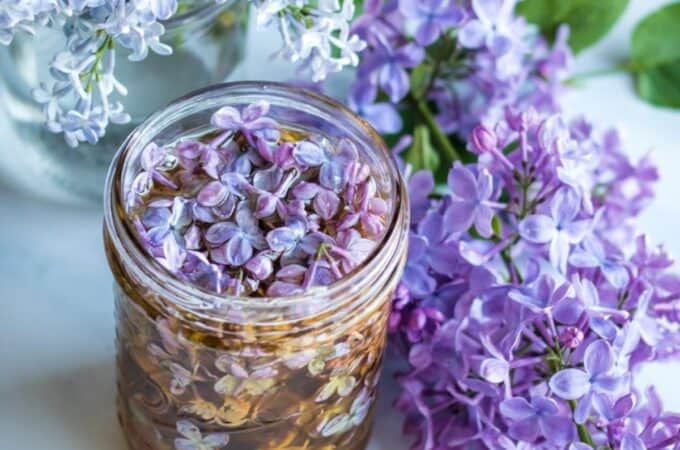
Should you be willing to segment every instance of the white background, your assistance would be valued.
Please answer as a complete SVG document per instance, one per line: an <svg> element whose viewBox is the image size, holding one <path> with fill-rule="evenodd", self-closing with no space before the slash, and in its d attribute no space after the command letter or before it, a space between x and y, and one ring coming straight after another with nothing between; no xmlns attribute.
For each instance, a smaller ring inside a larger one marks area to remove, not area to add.
<svg viewBox="0 0 680 450"><path fill-rule="evenodd" d="M114 402L114 360L111 279L101 244L101 210L62 206L23 197L0 187L0 450L122 450L124 446L115 415ZM633 93L630 79L622 74L590 80L567 97L565 109L569 114L584 114L598 124L619 126L624 130L630 154L641 156L652 149L661 168L662 180L658 187L658 199L640 220L640 226L658 242L665 242L673 254L680 255L680 172L680 112L654 108L638 100ZM632 0L627 12L610 35L595 47L584 52L576 61L576 73L612 67L626 58L630 33L639 19L665 1ZM271 33L251 33L248 45L249 62L237 71L233 79L271 79L273 73L279 81L293 74L284 63L268 61L267 56L276 48L276 40ZM400 417L388 408L396 387L387 379L383 384L380 410L370 450L406 450L409 441L402 437ZM670 409L680 410L680 392L674 383L680 375L680 362L648 368L640 378L641 384L655 383ZM13 139L0 116L0 146L12 146Z"/></svg>

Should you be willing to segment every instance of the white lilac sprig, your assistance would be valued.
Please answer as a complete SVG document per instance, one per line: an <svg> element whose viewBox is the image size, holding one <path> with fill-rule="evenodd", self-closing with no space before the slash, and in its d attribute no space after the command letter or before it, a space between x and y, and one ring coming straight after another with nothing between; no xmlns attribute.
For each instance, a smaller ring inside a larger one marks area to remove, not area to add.
<svg viewBox="0 0 680 450"><path fill-rule="evenodd" d="M125 97L127 90L116 78L115 65L117 50L126 50L131 61L142 61L152 52L161 55L170 55L174 49L162 40L166 30L163 23L176 14L181 2L174 0L130 1L126 0L0 0L0 44L10 45L16 33L23 32L34 33L39 27L52 27L64 33L66 45L48 62L50 79L43 80L33 93L36 100L43 105L46 126L50 131L63 134L68 145L75 146L82 142L96 144L104 135L109 124L122 124L130 121L123 102L113 97ZM319 2L302 0L235 0L253 3L260 26L274 25L280 30L283 43L279 54L288 60L299 64L301 70L309 71L314 81L323 80L329 74L358 63L358 54L366 45L349 27L356 11L353 0ZM226 0L215 0L219 4Z"/></svg>
<svg viewBox="0 0 680 450"><path fill-rule="evenodd" d="M341 279L369 257L384 231L391 206L374 179L370 166L363 161L355 144L349 139L330 141L321 135L292 133L268 116L269 103L261 101L242 108L222 107L214 113L211 120L215 132L197 139L186 139L163 148L151 143L140 153L138 172L130 187L127 199L129 218L140 242L151 256L175 276L212 292L244 296L281 296L301 293L314 286L331 284Z"/></svg>
<svg viewBox="0 0 680 450"><path fill-rule="evenodd" d="M394 342L410 365L398 378L403 388L395 405L406 414L405 432L416 436L415 448L565 448L576 450L589 448L660 449L680 446L680 415L664 411L654 390L643 393L635 390L635 370L646 362L680 354L677 335L680 322L680 276L672 271L672 262L662 248L652 249L643 234L637 237L631 223L651 197L658 174L646 160L638 167L625 155L615 131L598 131L582 119L567 122L560 117L506 108L503 119L493 126L478 125L472 131L466 154L470 163L457 162L449 171L448 186L435 190L432 172L415 172L409 184L413 201L411 241L405 275L395 295L390 322ZM577 187L573 177L562 176L567 169L581 173Z"/></svg>

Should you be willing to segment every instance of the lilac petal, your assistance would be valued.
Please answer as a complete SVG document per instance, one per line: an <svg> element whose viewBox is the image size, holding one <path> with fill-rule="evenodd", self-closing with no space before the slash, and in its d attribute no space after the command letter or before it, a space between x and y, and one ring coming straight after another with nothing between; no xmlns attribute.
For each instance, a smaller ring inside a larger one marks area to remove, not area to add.
<svg viewBox="0 0 680 450"><path fill-rule="evenodd" d="M593 392L589 391L584 397L580 399L574 411L574 422L577 424L582 424L587 421L591 411L592 407Z"/></svg>
<svg viewBox="0 0 680 450"><path fill-rule="evenodd" d="M617 333L617 328L611 320L600 317L591 317L588 323L590 328L595 334L604 339L612 340L616 337Z"/></svg>
<svg viewBox="0 0 680 450"><path fill-rule="evenodd" d="M551 390L558 396L563 399L572 400L580 398L587 393L590 389L589 375L583 371L578 369L568 368L557 373L550 379L549 384Z"/></svg>
<svg viewBox="0 0 680 450"><path fill-rule="evenodd" d="M206 436L203 440L203 444L209 448L221 448L225 446L229 443L229 435L226 433L214 433Z"/></svg>
<svg viewBox="0 0 680 450"><path fill-rule="evenodd" d="M166 156L166 151L155 143L151 143L145 147L140 157L142 167L147 171L152 171L165 160Z"/></svg>
<svg viewBox="0 0 680 450"><path fill-rule="evenodd" d="M551 264L561 272L566 273L568 258L570 250L570 245L567 237L563 232L558 232L554 237L550 243L549 254Z"/></svg>
<svg viewBox="0 0 680 450"><path fill-rule="evenodd" d="M243 122L241 118L241 115L238 110L232 107L222 107L213 114L211 120L212 125L221 129L228 130L235 130L242 126Z"/></svg>
<svg viewBox="0 0 680 450"><path fill-rule="evenodd" d="M618 264L612 263L605 261L600 267L602 273L609 283L617 289L621 289L625 287L628 283L630 279L628 271L622 266Z"/></svg>
<svg viewBox="0 0 680 450"><path fill-rule="evenodd" d="M186 258L186 253L178 244L176 240L172 235L163 241L163 253L164 257L161 261L162 265L172 272L176 272L180 270Z"/></svg>
<svg viewBox="0 0 680 450"><path fill-rule="evenodd" d="M390 99L391 103L397 103L404 98L408 91L409 83L408 75L406 71L395 63L385 64L380 71L379 77L381 86Z"/></svg>
<svg viewBox="0 0 680 450"><path fill-rule="evenodd" d="M569 242L573 244L581 242L586 234L590 231L591 225L591 221L587 220L582 220L576 221L570 223L565 227L564 231L569 238Z"/></svg>
<svg viewBox="0 0 680 450"><path fill-rule="evenodd" d="M468 21L459 31L457 37L461 45L466 48L479 48L483 46L485 42L486 32L486 28L480 20L475 20Z"/></svg>
<svg viewBox="0 0 680 450"><path fill-rule="evenodd" d="M568 450L592 450L592 448L590 445L579 442L573 442L569 444Z"/></svg>
<svg viewBox="0 0 680 450"><path fill-rule="evenodd" d="M600 392L616 393L621 387L625 384L626 380L624 377L613 375L599 375L593 378L592 383L593 388Z"/></svg>
<svg viewBox="0 0 680 450"><path fill-rule="evenodd" d="M532 243L543 244L550 242L552 240L556 233L554 221L550 217L543 215L531 215L522 221L519 226L519 232L522 237Z"/></svg>
<svg viewBox="0 0 680 450"><path fill-rule="evenodd" d="M648 450L641 438L630 433L626 433L621 440L620 446L620 450Z"/></svg>
<svg viewBox="0 0 680 450"><path fill-rule="evenodd" d="M436 287L436 281L429 275L424 267L420 266L407 266L403 275L402 280L408 287L411 292L414 296L426 296L432 293Z"/></svg>
<svg viewBox="0 0 680 450"><path fill-rule="evenodd" d="M371 214L361 214L361 224L367 235L374 237L379 236L383 229L383 225L378 216Z"/></svg>
<svg viewBox="0 0 680 450"><path fill-rule="evenodd" d="M429 249L430 265L433 270L438 273L444 275L452 276L456 270L459 262L459 255L456 249L450 245L442 244L444 245L434 245Z"/></svg>
<svg viewBox="0 0 680 450"><path fill-rule="evenodd" d="M431 19L424 23L416 30L415 37L418 44L425 46L429 45L436 41L439 36L440 32L440 26L435 20Z"/></svg>
<svg viewBox="0 0 680 450"><path fill-rule="evenodd" d="M290 251L296 247L299 237L295 231L289 227L280 227L269 232L266 236L266 241L271 249L277 252L285 252Z"/></svg>
<svg viewBox="0 0 680 450"><path fill-rule="evenodd" d="M176 425L177 431L183 436L187 438L197 440L201 439L201 434L197 426L191 422L187 420L179 420Z"/></svg>
<svg viewBox="0 0 680 450"><path fill-rule="evenodd" d="M149 242L152 246L160 246L166 239L166 238L170 233L170 228L167 226L160 226L148 230L147 234L147 238Z"/></svg>
<svg viewBox="0 0 680 450"><path fill-rule="evenodd" d="M293 295L302 291L301 287L298 285L290 283L280 281L276 281L270 285L267 290L267 295L271 297L281 297L286 296Z"/></svg>
<svg viewBox="0 0 680 450"><path fill-rule="evenodd" d="M418 17L421 13L421 4L422 0L399 0L399 11L406 17Z"/></svg>
<svg viewBox="0 0 680 450"><path fill-rule="evenodd" d="M458 163L448 172L447 183L453 194L461 199L472 200L478 198L477 181L469 170Z"/></svg>
<svg viewBox="0 0 680 450"><path fill-rule="evenodd" d="M361 113L362 117L368 121L380 134L393 134L398 132L402 129L403 125L402 119L394 105L387 103L377 103L375 104L363 106Z"/></svg>
<svg viewBox="0 0 680 450"><path fill-rule="evenodd" d="M268 112L270 108L269 102L262 100L250 104L244 108L242 114L241 114L243 122L246 123L251 122L261 117L265 116Z"/></svg>
<svg viewBox="0 0 680 450"><path fill-rule="evenodd" d="M253 251L253 249L250 243L244 236L237 234L229 240L225 247L225 255L228 263L235 266L240 266L246 263L251 258Z"/></svg>
<svg viewBox="0 0 680 450"><path fill-rule="evenodd" d="M146 195L150 192L153 187L153 179L151 175L147 172L140 172L134 180L131 186L132 191L138 195L142 196Z"/></svg>
<svg viewBox="0 0 680 450"><path fill-rule="evenodd" d="M204 186L198 194L197 196L197 200L200 205L208 207L214 207L224 202L229 194L228 188L218 181L213 181Z"/></svg>
<svg viewBox="0 0 680 450"><path fill-rule="evenodd" d="M582 303L576 299L568 298L557 303L553 310L553 316L558 322L563 324L572 325L577 322L584 310Z"/></svg>
<svg viewBox="0 0 680 450"><path fill-rule="evenodd" d="M563 225L567 225L575 218L579 211L581 203L581 200L578 194L573 189L567 188L561 188L555 195L551 203L551 214L557 224Z"/></svg>
<svg viewBox="0 0 680 450"><path fill-rule="evenodd" d="M573 266L580 268L592 268L600 266L600 260L597 258L590 252L585 249L581 248L576 248L572 253L569 258L569 263Z"/></svg>
<svg viewBox="0 0 680 450"><path fill-rule="evenodd" d="M476 208L474 204L467 201L456 201L451 202L444 215L444 222L446 229L452 232L463 232L469 229L474 221Z"/></svg>
<svg viewBox="0 0 680 450"><path fill-rule="evenodd" d="M536 411L540 412L544 416L553 416L559 413L559 408L557 405L556 401L550 398L538 396L532 398L531 403Z"/></svg>
<svg viewBox="0 0 680 450"><path fill-rule="evenodd" d="M317 195L320 190L320 186L314 183L302 181L293 188L290 192L298 199L307 201L313 199Z"/></svg>
<svg viewBox="0 0 680 450"><path fill-rule="evenodd" d="M483 360L480 367L480 376L491 383L495 383L496 384L504 382L507 378L509 373L509 364L503 360L495 358L488 358Z"/></svg>
<svg viewBox="0 0 680 450"><path fill-rule="evenodd" d="M526 307L530 310L535 313L540 313L546 306L538 299L531 295L528 295L518 290L512 290L508 293L508 297L512 300Z"/></svg>
<svg viewBox="0 0 680 450"><path fill-rule="evenodd" d="M339 191L345 183L344 171L342 167L334 161L324 164L321 167L319 175L319 181L322 186L330 190Z"/></svg>
<svg viewBox="0 0 680 450"><path fill-rule="evenodd" d="M549 416L547 417L542 417L538 422L542 434L550 441L559 444L564 444L572 441L576 438L575 427L571 420L565 417L553 416Z"/></svg>
<svg viewBox="0 0 680 450"><path fill-rule="evenodd" d="M481 169L476 184L477 184L476 189L477 193L479 199L489 199L493 192L493 180L492 176L487 169Z"/></svg>
<svg viewBox="0 0 680 450"><path fill-rule="evenodd" d="M502 415L512 420L520 420L529 418L535 416L536 412L533 407L525 398L519 397L515 397L504 400L499 406L499 409Z"/></svg>
<svg viewBox="0 0 680 450"><path fill-rule="evenodd" d="M492 221L494 215L494 211L490 208L483 205L477 207L475 220L474 221L476 229L481 236L487 238L493 236Z"/></svg>
<svg viewBox="0 0 680 450"><path fill-rule="evenodd" d="M313 203L315 212L324 220L329 220L337 213L340 203L340 198L332 191L324 189L319 192L319 193L314 199Z"/></svg>
<svg viewBox="0 0 680 450"><path fill-rule="evenodd" d="M145 227L150 228L158 227L167 224L171 213L168 208L161 208L151 207L146 210L142 219L142 223L143 223Z"/></svg>
<svg viewBox="0 0 680 450"><path fill-rule="evenodd" d="M320 165L324 162L326 157L323 149L317 144L307 141L301 141L295 147L292 153L295 160L300 164L306 166L315 167Z"/></svg>
<svg viewBox="0 0 680 450"><path fill-rule="evenodd" d="M417 344L410 348L408 357L409 363L414 367L418 369L423 369L429 367L432 363L432 349L430 345L422 344Z"/></svg>
<svg viewBox="0 0 680 450"><path fill-rule="evenodd" d="M263 191L273 192L280 186L284 176L284 171L277 167L273 167L266 170L258 170L253 177L253 186Z"/></svg>
<svg viewBox="0 0 680 450"><path fill-rule="evenodd" d="M525 419L512 423L508 428L508 432L511 437L518 440L528 442L533 442L538 435L538 428L535 420L531 419Z"/></svg>
<svg viewBox="0 0 680 450"><path fill-rule="evenodd" d="M301 265L297 264L290 264L292 265L285 266L278 271L275 277L284 281L293 281L298 282L302 281L303 277L307 270L307 268Z"/></svg>
<svg viewBox="0 0 680 450"><path fill-rule="evenodd" d="M276 196L269 194L264 194L259 196L256 202L256 205L254 213L255 217L260 218L268 217L274 214L278 205L279 200Z"/></svg>
<svg viewBox="0 0 680 450"><path fill-rule="evenodd" d="M273 272L273 264L271 259L265 256L261 255L257 255L248 261L245 265L245 269L249 271L256 279L260 280L264 280L268 278Z"/></svg>
<svg viewBox="0 0 680 450"><path fill-rule="evenodd" d="M398 65L410 68L413 67L421 63L425 56L425 52L422 46L418 45L414 43L410 43L403 46L396 52L395 57L395 61Z"/></svg>
<svg viewBox="0 0 680 450"><path fill-rule="evenodd" d="M584 366L587 372L592 375L602 374L608 372L611 368L614 362L614 356L613 351L609 343L603 340L597 340L589 345L585 351L584 360Z"/></svg>
<svg viewBox="0 0 680 450"><path fill-rule="evenodd" d="M234 236L239 232L239 228L234 223L230 222L221 222L213 225L209 227L205 234L205 238L207 242L213 245L220 245L224 243L230 239Z"/></svg>

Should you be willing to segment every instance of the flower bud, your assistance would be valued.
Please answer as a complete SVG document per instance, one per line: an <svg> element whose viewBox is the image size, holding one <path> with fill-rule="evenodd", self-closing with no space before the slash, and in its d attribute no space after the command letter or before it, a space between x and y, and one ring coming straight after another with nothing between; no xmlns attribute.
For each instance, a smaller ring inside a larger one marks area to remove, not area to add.
<svg viewBox="0 0 680 450"><path fill-rule="evenodd" d="M472 132L472 141L473 145L478 151L482 153L494 151L497 149L497 138L494 132L483 125L480 124L475 127Z"/></svg>
<svg viewBox="0 0 680 450"><path fill-rule="evenodd" d="M579 346L583 342L584 336L583 332L579 329L575 327L566 327L562 332L559 337L560 344L567 348L573 349Z"/></svg>

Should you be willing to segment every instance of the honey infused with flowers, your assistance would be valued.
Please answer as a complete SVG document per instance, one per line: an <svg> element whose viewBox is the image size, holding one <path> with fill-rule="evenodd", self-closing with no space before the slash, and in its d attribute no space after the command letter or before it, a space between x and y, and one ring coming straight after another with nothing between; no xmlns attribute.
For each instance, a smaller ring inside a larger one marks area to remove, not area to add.
<svg viewBox="0 0 680 450"><path fill-rule="evenodd" d="M119 416L132 449L364 449L370 433L376 389L384 347L389 298L403 266L406 217L397 171L378 144L382 167L365 143L329 129L319 117L311 118L261 98L249 102L219 107L210 112L209 125L169 139L151 140L137 147L135 169L121 161L119 204L113 209L119 229L107 225L106 240L108 255L116 280ZM120 229L129 234L134 259L146 258L141 272L116 243ZM109 181L116 188L116 170Z"/></svg>

